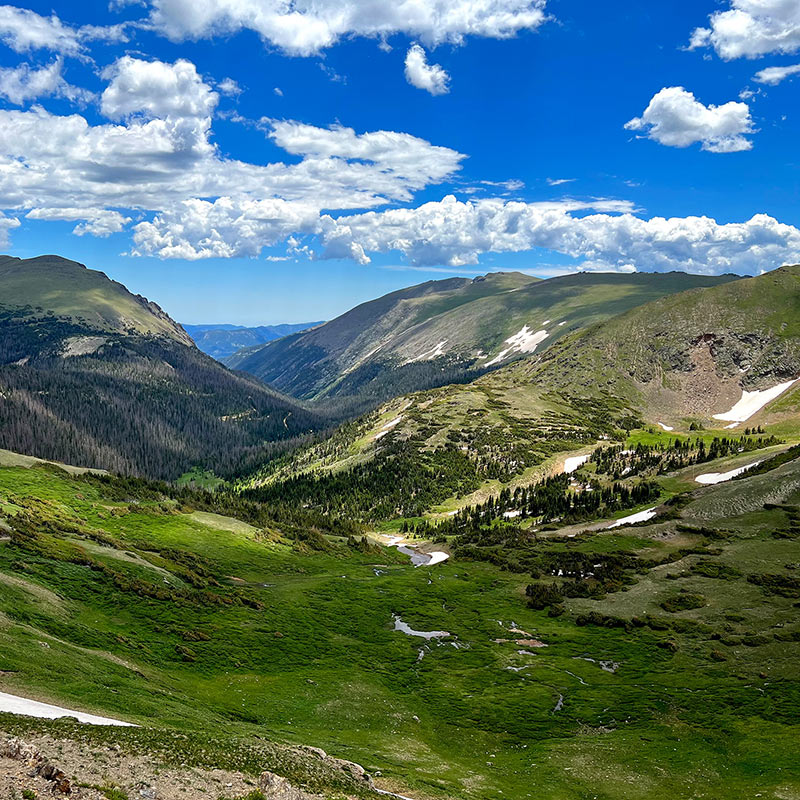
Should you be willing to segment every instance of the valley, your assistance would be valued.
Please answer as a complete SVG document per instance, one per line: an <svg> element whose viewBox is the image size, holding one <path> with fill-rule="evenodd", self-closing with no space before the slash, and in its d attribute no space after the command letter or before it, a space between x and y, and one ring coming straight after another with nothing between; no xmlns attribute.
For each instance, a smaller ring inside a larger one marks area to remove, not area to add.
<svg viewBox="0 0 800 800"><path fill-rule="evenodd" d="M78 264L51 259L44 263L95 285L94 293L48 297L23 285L6 305L0 469L0 739L0 757L16 792L25 783L18 759L54 764L90 800L131 800L141 788L133 766L147 764L146 790L171 800L181 783L218 800L393 796L425 800L496 800L531 797L628 799L795 795L800 789L796 758L800 581L800 430L796 310L800 269L790 266L753 279L602 275L532 281L518 274L410 288L360 331L396 330L397 342L432 325L427 369L460 370L455 382L400 392L385 378L417 380L392 360L350 395L318 382L334 361L294 368L315 385L296 399L204 355L164 312ZM487 305L491 321L506 307L507 324L486 347L485 369L452 360L438 327L446 317L474 350L474 303ZM331 326L346 341L345 317L266 346L296 349ZM112 748L106 769L86 756ZM37 773L36 791L56 784Z"/></svg>

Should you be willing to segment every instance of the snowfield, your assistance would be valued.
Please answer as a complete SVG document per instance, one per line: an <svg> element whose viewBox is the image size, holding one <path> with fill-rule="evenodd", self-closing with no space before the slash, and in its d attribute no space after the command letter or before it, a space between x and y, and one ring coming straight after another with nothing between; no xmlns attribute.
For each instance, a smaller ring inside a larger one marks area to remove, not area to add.
<svg viewBox="0 0 800 800"><path fill-rule="evenodd" d="M769 389L750 392L743 390L741 399L727 412L713 415L714 419L730 422L740 423L744 422L759 411L770 402L778 397L795 384L798 379L794 379L777 385Z"/></svg>
<svg viewBox="0 0 800 800"><path fill-rule="evenodd" d="M608 529L616 528L628 524L634 524L640 522L644 522L649 520L656 516L655 506L651 508L620 519L608 526Z"/></svg>
<svg viewBox="0 0 800 800"><path fill-rule="evenodd" d="M728 481L740 475L751 468L756 466L762 462L760 460L750 464L737 468L725 473L707 473L697 476L695 480L697 483L709 485L716 484Z"/></svg>
<svg viewBox="0 0 800 800"><path fill-rule="evenodd" d="M522 329L517 333L505 340L505 344L510 346L504 349L493 359L485 364L486 367L492 366L502 361L509 355L515 352L527 353L534 352L539 344L550 334L544 329L534 332L525 324Z"/></svg>
<svg viewBox="0 0 800 800"><path fill-rule="evenodd" d="M665 431L670 432L674 430L674 428L665 424L661 422L656 423Z"/></svg>
<svg viewBox="0 0 800 800"><path fill-rule="evenodd" d="M15 714L46 719L55 719L67 717L73 717L82 723L98 725L136 727L130 723L67 709L0 692L0 711Z"/></svg>
<svg viewBox="0 0 800 800"><path fill-rule="evenodd" d="M577 469L588 461L590 457L589 455L583 455L581 456L577 456L566 458L564 465L564 473L570 474L576 471Z"/></svg>

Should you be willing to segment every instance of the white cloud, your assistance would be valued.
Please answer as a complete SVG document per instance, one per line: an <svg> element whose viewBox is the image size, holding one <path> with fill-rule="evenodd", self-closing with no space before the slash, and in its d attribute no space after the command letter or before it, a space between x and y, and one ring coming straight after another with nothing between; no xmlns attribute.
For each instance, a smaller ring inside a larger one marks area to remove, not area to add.
<svg viewBox="0 0 800 800"><path fill-rule="evenodd" d="M405 60L405 75L408 83L433 95L441 95L449 92L449 75L439 64L428 64L425 51L419 44L413 44L408 51Z"/></svg>
<svg viewBox="0 0 800 800"><path fill-rule="evenodd" d="M274 87L273 91L276 96L283 97L284 95L283 91L278 87Z"/></svg>
<svg viewBox="0 0 800 800"><path fill-rule="evenodd" d="M134 230L135 254L154 254L164 258L178 258L192 260L214 257L257 256L263 247L288 239L294 233L313 233L318 225L319 211L314 205L277 199L263 200L222 197L212 202L194 199L185 201L156 216L153 221L139 223Z"/></svg>
<svg viewBox="0 0 800 800"><path fill-rule="evenodd" d="M263 120L261 125L276 144L299 158L293 163L254 164L222 157L212 141L211 121L218 97L199 77L193 65L185 61L168 64L124 57L104 74L109 83L101 101L102 112L121 123L92 125L81 115L58 116L37 106L28 111L0 111L0 195L3 208L29 212L32 219L82 219L75 232L102 235L119 231L127 221L120 209L154 214L153 228L141 227L139 249L171 255L187 251L182 242L189 240L198 253L252 254L260 249L253 238L257 233L265 241L288 236L301 219L305 230L310 215L317 218L322 210L366 209L392 202L410 202L417 190L453 177L464 155L408 134L389 131L358 133L342 126L319 128L298 122ZM219 221L219 231L201 236L196 232ZM192 221L179 231L182 216Z"/></svg>
<svg viewBox="0 0 800 800"><path fill-rule="evenodd" d="M590 204L572 203L527 203L486 200L464 203L449 196L438 202L427 203L415 209L399 209L323 219L321 227L326 258L352 257L364 264L370 262L367 253L401 251L417 266L446 264L453 266L476 263L482 253L520 252L542 247L575 258L594 269L667 271L677 269L698 273L715 274L732 271L756 274L763 269L796 262L800 256L800 230L759 214L744 223L721 224L707 217L641 219L623 207L595 201L601 212L578 217L575 213Z"/></svg>
<svg viewBox="0 0 800 800"><path fill-rule="evenodd" d="M0 9L0 40L9 47L20 53L41 49L45 49L66 55L77 56L84 50L83 42L95 40L110 42L126 41L125 24L106 26L87 25L77 29L64 23L54 13L49 17L42 16L32 11L5 4Z"/></svg>
<svg viewBox="0 0 800 800"><path fill-rule="evenodd" d="M103 77L111 82L101 96L101 112L110 119L121 120L137 115L150 119L163 118L209 118L218 102L219 96L204 83L191 62L182 59L172 64L156 61L151 62L125 56L103 72Z"/></svg>
<svg viewBox="0 0 800 800"><path fill-rule="evenodd" d="M49 17L44 17L29 10L7 5L0 7L0 40L17 52L25 52L37 49L46 49L67 54L76 54L82 50L77 30L63 24L59 18L54 14Z"/></svg>
<svg viewBox="0 0 800 800"><path fill-rule="evenodd" d="M523 30L536 30L545 20L545 0L393 0L389 3L370 0L295 0L291 3L281 0L152 0L151 23L173 40L204 38L246 29L255 31L272 44L290 53L305 56L315 54L337 42L341 37L355 35L385 39L395 33L403 33L432 46L446 42L459 44L467 36L508 38Z"/></svg>
<svg viewBox="0 0 800 800"><path fill-rule="evenodd" d="M778 84L789 77L800 73L800 64L796 64L788 66L769 67L761 70L754 75L753 80L759 83L773 86Z"/></svg>
<svg viewBox="0 0 800 800"><path fill-rule="evenodd" d="M630 120L624 127L629 130L646 132L648 137L662 144L674 147L686 147L699 142L704 150L717 153L737 152L752 149L752 142L744 136L754 132L749 106L742 102L729 102L720 106L706 106L697 100L693 94L682 87L669 87L661 90L653 97L641 117Z"/></svg>
<svg viewBox="0 0 800 800"><path fill-rule="evenodd" d="M710 17L710 28L696 28L691 37L690 48L712 46L719 56L727 60L743 57L753 58L770 53L792 53L800 49L800 4L794 0L728 0L730 6L728 10L713 13Z"/></svg>
<svg viewBox="0 0 800 800"><path fill-rule="evenodd" d="M120 212L113 210L77 208L34 208L25 217L38 220L51 220L80 221L73 231L74 234L80 236L88 234L98 237L104 237L122 231L131 218L123 216Z"/></svg>
<svg viewBox="0 0 800 800"><path fill-rule="evenodd" d="M236 81L229 77L222 80L217 86L220 92L226 96L231 97L235 97L241 94L242 90Z"/></svg>
<svg viewBox="0 0 800 800"><path fill-rule="evenodd" d="M577 179L571 178L547 178L546 181L549 186L553 187L570 183L575 181Z"/></svg>
<svg viewBox="0 0 800 800"><path fill-rule="evenodd" d="M10 218L6 216L0 211L0 246L4 247L8 245L9 241L9 232L14 229L20 226L21 224L19 220L15 218Z"/></svg>
<svg viewBox="0 0 800 800"><path fill-rule="evenodd" d="M91 93L67 83L62 74L63 62L60 58L48 65L34 70L27 63L13 68L0 68L0 95L15 105L21 105L30 100L48 96L62 97L77 102L88 102L92 97Z"/></svg>

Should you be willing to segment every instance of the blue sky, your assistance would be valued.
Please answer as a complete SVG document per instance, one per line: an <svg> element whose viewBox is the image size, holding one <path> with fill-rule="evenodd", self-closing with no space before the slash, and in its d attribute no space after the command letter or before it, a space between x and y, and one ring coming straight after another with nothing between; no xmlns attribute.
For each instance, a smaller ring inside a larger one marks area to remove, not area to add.
<svg viewBox="0 0 800 800"><path fill-rule="evenodd" d="M279 0L150 0L136 3L52 2L0 7L0 172L5 251L23 257L54 251L97 268L156 301L180 321L256 324L329 318L360 302L414 282L499 269L520 269L544 276L577 269L727 271L752 274L800 259L796 94L800 78L781 68L800 64L800 12L781 0L602 4L580 0L425 0L417 17L403 0L379 8L365 0L298 1L293 18L283 17ZM411 49L422 58L405 67Z"/></svg>

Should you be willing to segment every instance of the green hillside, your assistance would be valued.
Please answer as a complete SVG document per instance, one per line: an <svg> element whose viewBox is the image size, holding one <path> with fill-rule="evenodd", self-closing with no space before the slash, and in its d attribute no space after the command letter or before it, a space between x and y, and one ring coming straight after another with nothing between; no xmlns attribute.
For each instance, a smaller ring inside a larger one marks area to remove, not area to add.
<svg viewBox="0 0 800 800"><path fill-rule="evenodd" d="M303 763L280 756L284 744L312 745L366 766L380 787L427 800L498 800L529 795L572 799L639 800L756 796L793 797L800 789L796 749L800 634L795 607L800 591L795 568L800 561L800 468L795 450L757 474L718 486L697 489L694 466L657 476L661 515L644 525L608 530L609 520L562 528L556 523L537 533L508 521L458 520L434 547L451 552L451 561L415 569L403 554L363 538L358 526L324 519L294 506L260 507L224 493L215 497L103 476L72 476L53 467L0 467L0 586L0 690L137 723L144 729L93 730L0 715L0 734L94 741L97 749L142 753L153 747L170 763L241 769L253 779L266 767L314 786L328 797L372 795L326 784ZM702 470L722 470L744 459L738 454L704 463ZM430 640L396 629L398 618L416 632L441 632ZM139 777L108 775L133 793ZM594 461L578 481L614 467ZM637 469L647 460L642 452L630 461Z"/></svg>
<svg viewBox="0 0 800 800"><path fill-rule="evenodd" d="M47 255L25 260L3 254L0 258L0 308L6 310L12 307L25 308L25 317L55 316L68 319L92 329L120 333L164 335L186 344L192 343L188 335L155 304L140 296L130 293L122 284L111 280L103 273L55 255Z"/></svg>
<svg viewBox="0 0 800 800"><path fill-rule="evenodd" d="M51 256L23 261L6 257L0 262L0 447L34 456L124 473L174 478L194 466L210 467L225 476L265 460L275 448L274 442L303 435L322 424L314 413L247 376L234 374L196 348L185 332L154 304L131 293L102 274L67 260Z"/></svg>
<svg viewBox="0 0 800 800"><path fill-rule="evenodd" d="M514 488L562 468L566 455L586 453L603 441L625 442L633 430L687 434L692 428L736 435L751 426L768 424L789 437L799 436L800 389L794 385L741 423L714 418L732 410L746 392L760 392L800 377L800 342L796 312L800 305L800 267L786 267L758 277L692 290L662 298L566 336L541 354L520 360L465 385L446 387L401 397L339 429L329 440L309 447L256 473L242 485L262 498L290 490L298 500L370 518L380 515L399 518L451 512L472 501L482 501L506 486Z"/></svg>
<svg viewBox="0 0 800 800"><path fill-rule="evenodd" d="M735 276L711 277L692 276L682 273L617 275L584 273L541 281L518 273L492 273L474 280L460 279L426 283L367 303L318 328L232 356L225 363L259 377L284 392L301 398L334 398L359 397L379 401L389 397L452 382L463 382L514 358L540 352L568 334L662 296L692 288L717 285L733 280Z"/></svg>

